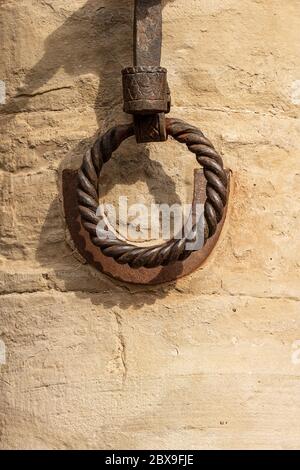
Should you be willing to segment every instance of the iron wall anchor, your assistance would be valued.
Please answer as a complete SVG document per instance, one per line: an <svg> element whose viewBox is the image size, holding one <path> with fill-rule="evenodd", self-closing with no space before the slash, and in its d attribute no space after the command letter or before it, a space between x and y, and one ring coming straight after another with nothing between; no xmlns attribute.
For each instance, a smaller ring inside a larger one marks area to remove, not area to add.
<svg viewBox="0 0 300 470"><path fill-rule="evenodd" d="M200 266L212 250L218 238L225 219L229 189L229 173L224 168L222 160L213 145L198 128L177 119L166 119L165 114L169 112L171 103L166 70L160 66L162 29L162 17L161 0L135 0L134 31L134 66L123 70L124 111L134 116L133 123L114 127L97 139L93 146L86 154L78 174L68 171L63 172L64 209L69 229L78 250L87 261L98 269L115 278L127 282L147 284L154 284L173 280L190 273ZM205 234L203 246L196 251L190 251L187 247L189 240L185 238L170 240L160 245L145 248L134 245L126 241L108 236L99 236L97 229L100 219L97 211L99 204L99 179L103 166L111 157L122 141L135 135L137 142L165 141L169 136L186 145L195 156L202 169L195 170L193 208L198 203L204 204ZM77 193L78 206L73 204Z"/></svg>

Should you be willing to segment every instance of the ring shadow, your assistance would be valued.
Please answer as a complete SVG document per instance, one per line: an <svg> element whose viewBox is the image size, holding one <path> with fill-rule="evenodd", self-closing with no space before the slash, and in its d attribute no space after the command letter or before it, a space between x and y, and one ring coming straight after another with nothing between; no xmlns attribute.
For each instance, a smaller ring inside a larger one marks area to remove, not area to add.
<svg viewBox="0 0 300 470"><path fill-rule="evenodd" d="M99 86L94 106L99 130L96 135L126 118L122 110L121 68L132 63L132 30L131 19L133 15L133 0L122 1L122 7L118 0L101 0L101 7L98 0L88 0L83 7L75 12L58 28L50 34L45 43L45 52L42 58L28 73L25 78L25 84L15 97L9 101L5 109L14 114L26 109L32 97L62 68L68 74L74 77L89 73L99 76ZM153 304L159 298L165 297L175 283L155 287L139 286L129 287L98 272L75 257L64 237L58 240L51 240L51 234L57 225L63 233L64 221L61 220L62 192L60 180L64 169L72 167L78 168L83 155L95 138L94 135L75 144L71 151L60 162L58 170L58 196L51 204L41 230L39 245L36 252L36 258L42 266L50 267L55 274L55 283L61 284L63 289L74 291L78 296L91 299L92 303L110 308L118 305L121 309L138 308L145 304ZM149 146L141 144L123 155L121 166L118 151L110 161L111 168L110 177L101 196L107 195L119 182L131 185L144 180L155 203L180 203L173 180L165 172L160 162L151 160ZM157 181L163 182L163 186L168 188L168 201L164 201L162 189ZM164 0L164 5L175 0ZM104 297L101 292L110 293ZM99 294L90 297L90 293ZM77 285L82 286L79 291Z"/></svg>

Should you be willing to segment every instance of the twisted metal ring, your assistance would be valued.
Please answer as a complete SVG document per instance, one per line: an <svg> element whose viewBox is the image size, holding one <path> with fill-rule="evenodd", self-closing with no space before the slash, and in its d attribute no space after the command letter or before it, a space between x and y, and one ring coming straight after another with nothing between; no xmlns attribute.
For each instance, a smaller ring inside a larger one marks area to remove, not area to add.
<svg viewBox="0 0 300 470"><path fill-rule="evenodd" d="M98 183L103 164L109 161L113 153L123 141L134 134L133 123L114 127L97 139L93 146L86 154L78 174L78 185L77 194L79 211L81 215L83 225L90 235L92 243L99 247L105 256L114 258L119 264L127 264L133 268L145 267L150 268L185 260L192 252L186 249L186 245L189 241L186 236L181 239L172 239L160 245L149 247L138 247L125 241L116 238L112 239L108 237L99 238L96 228L101 219L97 214L99 203ZM205 177L207 181L206 192L206 200L204 208L205 226L205 241L215 233L218 225L222 218L227 201L227 179L222 160L212 144L199 129L177 119L166 119L167 133L179 142L186 144L189 150L196 155L197 162L203 167Z"/></svg>

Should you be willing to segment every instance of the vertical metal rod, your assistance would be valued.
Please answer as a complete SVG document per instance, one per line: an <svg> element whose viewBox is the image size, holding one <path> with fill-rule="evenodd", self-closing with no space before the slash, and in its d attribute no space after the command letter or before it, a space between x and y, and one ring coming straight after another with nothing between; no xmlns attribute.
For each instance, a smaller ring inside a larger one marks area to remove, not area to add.
<svg viewBox="0 0 300 470"><path fill-rule="evenodd" d="M135 0L134 25L134 59L133 57L134 66L159 66L161 59L162 29L162 9L161 0Z"/></svg>

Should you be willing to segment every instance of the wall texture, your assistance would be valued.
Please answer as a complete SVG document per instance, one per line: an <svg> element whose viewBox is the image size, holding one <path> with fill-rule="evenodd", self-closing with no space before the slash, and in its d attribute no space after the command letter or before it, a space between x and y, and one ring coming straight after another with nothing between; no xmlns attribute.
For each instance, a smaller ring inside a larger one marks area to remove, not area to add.
<svg viewBox="0 0 300 470"><path fill-rule="evenodd" d="M168 69L173 98L173 114L201 127L215 143L234 177L228 217L220 241L203 268L191 276L170 285L149 288L117 284L82 262L71 246L62 215L60 180L62 168L78 166L83 151L92 141L97 130L128 119L122 114L120 68L131 64L132 0L99 0L1 0L0 5L1 68L0 78L6 85L6 105L1 105L0 228L0 344L6 347L6 364L0 365L0 447L33 449L238 448L300 448L300 345L300 262L299 215L300 205L299 130L300 81L299 40L300 0L165 0L163 63ZM120 193L147 201L189 199L194 161L183 148L172 142L138 151L133 145L123 152L123 161L112 161L112 173L103 195L111 202Z"/></svg>

